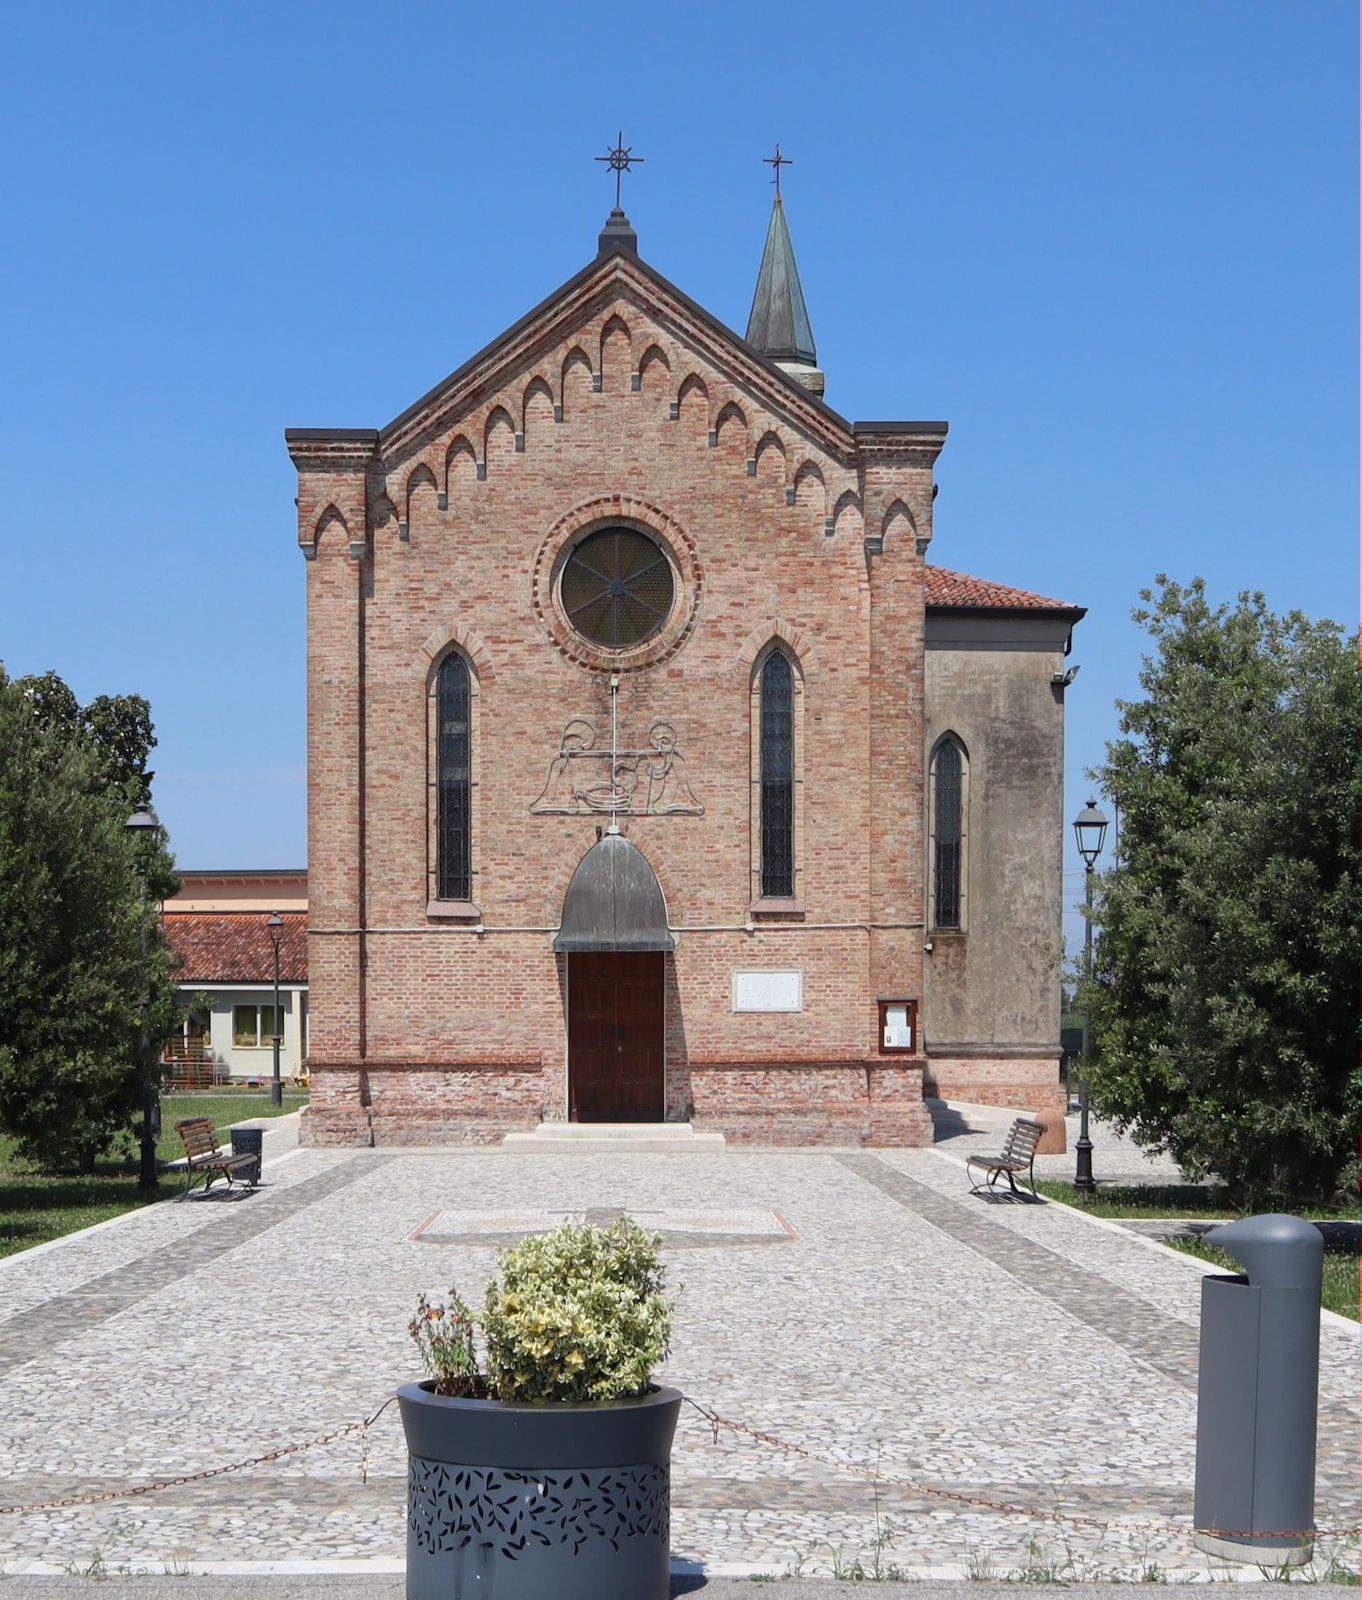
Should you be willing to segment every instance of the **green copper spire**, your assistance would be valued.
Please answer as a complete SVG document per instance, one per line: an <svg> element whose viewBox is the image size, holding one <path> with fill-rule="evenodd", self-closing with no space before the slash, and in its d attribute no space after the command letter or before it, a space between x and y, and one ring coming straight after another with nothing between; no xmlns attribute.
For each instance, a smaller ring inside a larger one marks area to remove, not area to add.
<svg viewBox="0 0 1362 1600"><path fill-rule="evenodd" d="M779 190L777 188L746 334L747 343L776 362L814 368L817 363L815 344Z"/></svg>

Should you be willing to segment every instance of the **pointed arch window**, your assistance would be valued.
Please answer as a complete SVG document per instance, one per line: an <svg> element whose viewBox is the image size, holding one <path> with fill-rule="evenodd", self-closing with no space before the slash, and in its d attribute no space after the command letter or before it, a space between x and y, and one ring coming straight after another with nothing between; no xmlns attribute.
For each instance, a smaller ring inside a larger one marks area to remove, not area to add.
<svg viewBox="0 0 1362 1600"><path fill-rule="evenodd" d="M781 650L772 650L760 672L760 893L764 898L791 898L794 894L794 789L795 767L794 730L794 674L789 660Z"/></svg>
<svg viewBox="0 0 1362 1600"><path fill-rule="evenodd" d="M439 667L436 695L436 759L437 781L436 808L436 897L442 901L470 901L472 897L472 741L470 678L467 664L457 652L451 652Z"/></svg>
<svg viewBox="0 0 1362 1600"><path fill-rule="evenodd" d="M963 746L953 735L947 735L937 744L931 766L932 855L931 868L932 926L944 930L962 930L964 926L967 763Z"/></svg>

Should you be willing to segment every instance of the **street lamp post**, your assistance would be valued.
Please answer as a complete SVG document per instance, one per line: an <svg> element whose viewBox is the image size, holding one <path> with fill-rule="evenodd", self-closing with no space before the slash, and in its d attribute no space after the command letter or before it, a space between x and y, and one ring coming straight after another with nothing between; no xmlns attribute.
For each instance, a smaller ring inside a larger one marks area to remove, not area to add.
<svg viewBox="0 0 1362 1600"><path fill-rule="evenodd" d="M145 1190L155 1190L158 1186L156 1154L155 1107L150 1058L150 984L148 979L143 985L139 1052L143 1113L140 1146L139 1187ZM134 843L137 869L141 886L140 947L144 979L148 949L147 902L148 867L146 839L154 839L161 831L159 823L149 805L137 809L126 821L125 826Z"/></svg>
<svg viewBox="0 0 1362 1600"><path fill-rule="evenodd" d="M1084 983L1090 988L1092 973L1092 899L1094 866L1102 849L1109 822L1097 807L1092 798L1073 823L1077 848L1085 863L1085 908ZM1088 1005L1089 997L1085 994L1083 1020L1083 1054L1085 1070L1079 1085L1081 1122L1079 1139L1075 1143L1076 1163L1074 1186L1077 1195L1092 1196L1097 1191L1092 1169L1092 1143L1089 1136L1087 1079L1086 1070L1089 1041Z"/></svg>
<svg viewBox="0 0 1362 1600"><path fill-rule="evenodd" d="M272 1103L276 1106L282 1106L282 1088L280 1072L281 1019L280 1010L280 943L284 922L276 911L271 915L266 924L273 947L273 985L272 1074L271 1093Z"/></svg>

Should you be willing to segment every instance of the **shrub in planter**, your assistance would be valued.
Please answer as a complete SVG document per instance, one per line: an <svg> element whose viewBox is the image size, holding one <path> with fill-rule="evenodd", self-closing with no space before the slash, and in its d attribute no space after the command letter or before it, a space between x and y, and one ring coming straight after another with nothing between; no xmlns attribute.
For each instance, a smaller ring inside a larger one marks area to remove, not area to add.
<svg viewBox="0 0 1362 1600"><path fill-rule="evenodd" d="M398 1390L409 1453L407 1600L447 1600L473 1594L505 1600L552 1595L557 1600L662 1600L668 1591L670 1449L681 1399L679 1392L650 1384L651 1368L667 1354L671 1321L656 1238L625 1218L608 1228L565 1226L505 1251L478 1318L453 1291L444 1307L421 1298L410 1326L430 1378ZM486 1350L481 1363L476 1350L479 1331Z"/></svg>

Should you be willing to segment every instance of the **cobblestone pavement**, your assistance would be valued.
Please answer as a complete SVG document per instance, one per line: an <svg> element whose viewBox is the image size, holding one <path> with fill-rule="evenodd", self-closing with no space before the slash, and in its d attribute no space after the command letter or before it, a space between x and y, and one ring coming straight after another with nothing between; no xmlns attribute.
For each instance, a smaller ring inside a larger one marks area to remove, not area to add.
<svg viewBox="0 0 1362 1600"><path fill-rule="evenodd" d="M258 1575L128 1576L113 1573L101 1581L97 1600L243 1600L361 1600L404 1600L404 1578L400 1575L262 1576ZM898 1580L875 1582L874 1600L1009 1600L1013 1592L1000 1581ZM726 1577L674 1572L669 1589L673 1600L696 1594L703 1600L757 1600L750 1577ZM5 1589L6 1600L91 1600L90 1581L81 1577L11 1577ZM1129 1587L1108 1583L1035 1583L1027 1582L1027 1600L1130 1600ZM777 1592L785 1600L865 1600L864 1581L826 1577L805 1577ZM1356 1600L1356 1586L1330 1582L1312 1586L1310 1600ZM1140 1592L1148 1600L1151 1586L1146 1582ZM1155 1584L1153 1594L1162 1600L1163 1589Z"/></svg>
<svg viewBox="0 0 1362 1600"><path fill-rule="evenodd" d="M1036 1508L1186 1525L1192 1492L1199 1263L1054 1205L990 1205L969 1197L954 1140L934 1151L692 1153L300 1150L268 1162L261 1190L151 1207L63 1244L0 1262L0 1392L6 1447L0 1455L0 1503L27 1502L204 1470L364 1417L414 1372L405 1325L418 1290L439 1294L453 1281L473 1301L496 1262L488 1236L526 1212L609 1215L623 1208L662 1228L678 1303L674 1349L664 1375L705 1405L815 1451L814 1461L722 1432L716 1443L701 1416L683 1410L674 1463L674 1555L727 1571L830 1567L834 1551L865 1557L880 1530L885 1558L926 1570L1084 1559L1105 1572L1207 1568L1179 1531L1095 1531L961 1507L894 1481L903 1477ZM364 1481L357 1436L261 1467L103 1505L0 1516L0 1562L8 1573L100 1564L160 1571L201 1563L355 1561L392 1566L403 1556L405 1457L394 1406L370 1430ZM1356 1335L1329 1321L1323 1332L1320 1520L1355 1521ZM879 1489L838 1467L840 1461L879 1471Z"/></svg>

